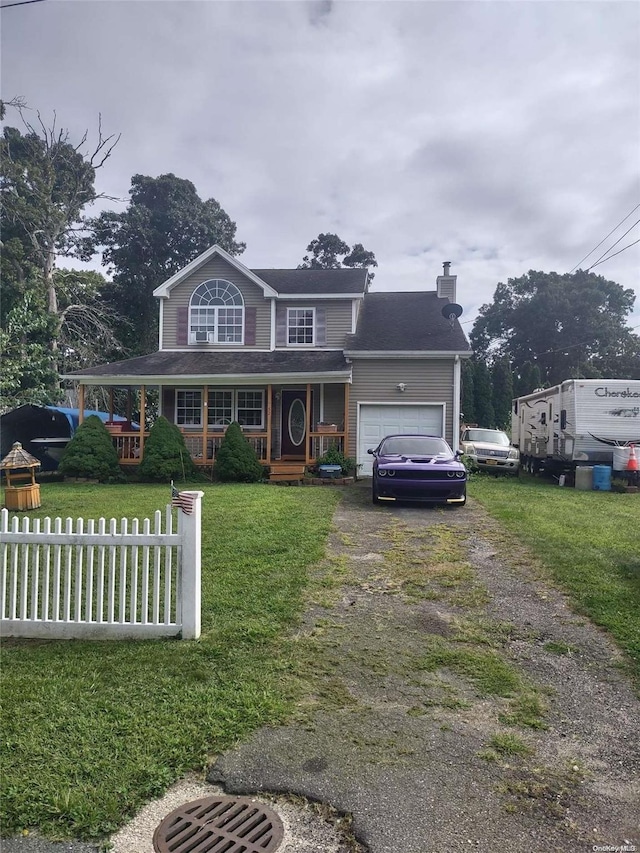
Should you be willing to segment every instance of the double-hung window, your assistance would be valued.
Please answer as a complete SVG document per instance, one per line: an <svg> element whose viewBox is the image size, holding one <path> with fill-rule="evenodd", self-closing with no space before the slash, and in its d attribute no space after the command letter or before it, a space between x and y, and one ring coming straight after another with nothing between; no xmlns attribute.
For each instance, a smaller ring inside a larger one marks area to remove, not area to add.
<svg viewBox="0 0 640 853"><path fill-rule="evenodd" d="M221 389L208 391L208 413L207 418L208 426L214 429L222 429L234 420L244 427L256 429L263 429L265 425L264 412L264 390L234 390Z"/></svg>
<svg viewBox="0 0 640 853"><path fill-rule="evenodd" d="M315 339L315 308L287 308L287 341L289 346L313 346Z"/></svg>
<svg viewBox="0 0 640 853"><path fill-rule="evenodd" d="M202 392L199 390L176 390L176 424L180 426L202 426Z"/></svg>
<svg viewBox="0 0 640 853"><path fill-rule="evenodd" d="M189 343L242 344L244 336L244 301L238 288L230 282L220 279L213 279L204 282L196 288L191 297L189 312Z"/></svg>

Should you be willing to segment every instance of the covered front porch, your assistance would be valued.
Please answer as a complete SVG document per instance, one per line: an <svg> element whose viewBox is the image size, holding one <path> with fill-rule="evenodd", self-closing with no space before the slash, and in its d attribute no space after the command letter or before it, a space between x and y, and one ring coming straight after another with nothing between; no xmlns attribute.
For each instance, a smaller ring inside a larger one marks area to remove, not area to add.
<svg viewBox="0 0 640 853"><path fill-rule="evenodd" d="M106 425L112 436L122 466L137 466L143 456L145 440L155 417L160 414L177 425L184 437L187 448L196 465L203 468L212 466L228 425L237 420L261 462L269 467L273 478L302 472L306 466L313 465L331 446L349 457L349 382L316 382L221 384L218 376L213 383L131 384L107 384L106 377L99 384L108 393L110 418ZM88 386L99 383L81 381L77 388L80 413L84 412ZM124 416L126 421L115 421L114 415Z"/></svg>

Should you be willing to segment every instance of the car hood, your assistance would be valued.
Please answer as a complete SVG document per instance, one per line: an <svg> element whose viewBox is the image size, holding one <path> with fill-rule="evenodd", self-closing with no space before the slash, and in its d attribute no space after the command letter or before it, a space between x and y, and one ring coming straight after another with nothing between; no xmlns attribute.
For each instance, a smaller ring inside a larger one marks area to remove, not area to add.
<svg viewBox="0 0 640 853"><path fill-rule="evenodd" d="M509 445L500 445L492 443L473 441L466 441L462 443L464 447L472 447L478 450L488 451L488 452L497 450L506 451L513 449L513 447Z"/></svg>
<svg viewBox="0 0 640 853"><path fill-rule="evenodd" d="M417 454L412 456L406 455L380 455L376 458L379 464L388 465L405 465L409 466L422 465L446 465L458 467L465 467L455 457L449 456L424 456Z"/></svg>

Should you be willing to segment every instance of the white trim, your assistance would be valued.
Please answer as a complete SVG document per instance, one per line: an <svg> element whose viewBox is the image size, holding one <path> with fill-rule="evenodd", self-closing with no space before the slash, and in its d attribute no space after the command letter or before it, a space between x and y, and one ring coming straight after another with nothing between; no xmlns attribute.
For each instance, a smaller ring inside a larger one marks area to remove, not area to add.
<svg viewBox="0 0 640 853"><path fill-rule="evenodd" d="M160 300L159 309L159 333L158 348L161 352L163 348L163 335L164 313L164 304L163 300Z"/></svg>
<svg viewBox="0 0 640 853"><path fill-rule="evenodd" d="M319 406L319 421L324 423L324 406L325 402L324 398L325 394L325 383L320 383Z"/></svg>
<svg viewBox="0 0 640 853"><path fill-rule="evenodd" d="M365 293L316 293L312 292L298 293L286 293L280 292L277 297L281 300L335 300L339 301L351 299L352 300L360 300L364 299Z"/></svg>
<svg viewBox="0 0 640 853"><path fill-rule="evenodd" d="M453 405L452 403L452 429L453 433L452 438L452 448L455 453L459 448L460 431L461 391L461 362L459 356L456 356L454 360Z"/></svg>
<svg viewBox="0 0 640 853"><path fill-rule="evenodd" d="M292 306L286 306L286 348L293 348L297 349L310 348L315 349L316 337L316 311L315 307ZM310 327L306 325L302 328L306 329L311 328L312 336L311 342L306 341L302 343L291 343L289 340L290 324L290 311L312 312L312 322Z"/></svg>
<svg viewBox="0 0 640 853"><path fill-rule="evenodd" d="M160 386L177 386L208 385L215 384L219 386L233 384L246 384L261 385L300 382L305 384L310 383L352 383L351 368L345 371L335 372L316 372L240 374L217 375L209 373L198 375L181 375L169 376L165 374L160 375L116 376L77 376L61 377L71 379L83 385L99 385L110 387L151 385Z"/></svg>
<svg viewBox="0 0 640 853"><path fill-rule="evenodd" d="M344 356L353 359L357 358L368 359L385 359L408 358L451 358L458 356L461 358L469 358L473 355L473 351L457 351L453 350L439 351L416 350L398 351L400 350L378 351L356 351L344 350Z"/></svg>
<svg viewBox="0 0 640 853"><path fill-rule="evenodd" d="M357 326L358 309L357 311L358 304L357 300L353 299L352 302L352 315L351 334L355 334Z"/></svg>
<svg viewBox="0 0 640 853"><path fill-rule="evenodd" d="M361 412L361 407L369 405L381 406L410 407L420 406L441 407L442 409L441 432L442 436L446 441L446 402L438 401L422 401L413 402L369 401L357 401L356 408L356 460L359 465L364 463L359 454L359 443Z"/></svg>
<svg viewBox="0 0 640 853"><path fill-rule="evenodd" d="M153 291L153 295L159 298L170 298L170 291L213 257L217 255L230 264L238 271L262 289L265 296L277 297L278 293L249 269L219 246L215 244L200 255L190 263L159 286Z"/></svg>
<svg viewBox="0 0 640 853"><path fill-rule="evenodd" d="M276 348L276 299L272 298L270 301L270 351L274 351Z"/></svg>

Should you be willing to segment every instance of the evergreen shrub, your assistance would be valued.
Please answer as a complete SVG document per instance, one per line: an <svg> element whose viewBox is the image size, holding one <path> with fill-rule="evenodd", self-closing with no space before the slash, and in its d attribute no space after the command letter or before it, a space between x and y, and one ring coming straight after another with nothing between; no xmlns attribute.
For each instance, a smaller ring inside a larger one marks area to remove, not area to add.
<svg viewBox="0 0 640 853"><path fill-rule="evenodd" d="M145 442L143 456L138 472L139 478L144 481L151 482L167 482L180 479L194 479L198 477L198 472L185 443L184 436L176 425L171 423L164 417L159 416L153 425Z"/></svg>
<svg viewBox="0 0 640 853"><path fill-rule="evenodd" d="M91 415L79 425L72 439L66 446L61 458L58 470L66 476L93 479L107 483L124 482L125 478L120 468L117 453L110 435L99 416Z"/></svg>
<svg viewBox="0 0 640 853"><path fill-rule="evenodd" d="M240 425L236 422L232 422L227 428L222 442L216 456L213 468L213 474L216 479L223 482L257 482L263 479L265 471L254 449L243 434Z"/></svg>

